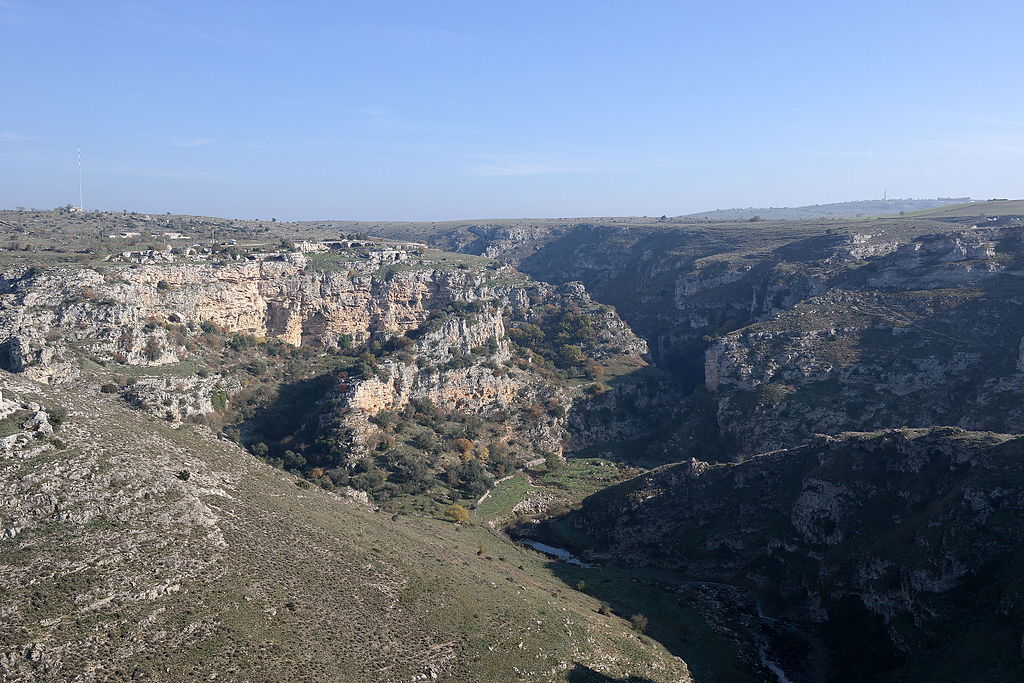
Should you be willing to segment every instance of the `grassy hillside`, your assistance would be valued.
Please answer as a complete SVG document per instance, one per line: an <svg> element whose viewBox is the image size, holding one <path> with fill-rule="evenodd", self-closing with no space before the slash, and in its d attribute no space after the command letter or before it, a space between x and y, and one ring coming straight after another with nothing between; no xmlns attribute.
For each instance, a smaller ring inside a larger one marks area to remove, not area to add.
<svg viewBox="0 0 1024 683"><path fill-rule="evenodd" d="M687 218L694 218L725 221L747 220L757 217L767 220L786 220L824 218L854 218L903 212L924 211L966 201L970 198L942 198L938 199L905 199L863 200L794 207L759 207L724 209L688 214Z"/></svg>
<svg viewBox="0 0 1024 683"><path fill-rule="evenodd" d="M456 681L575 680L596 671L615 680L630 676L659 681L689 680L686 665L653 640L632 631L624 618L597 613L601 602L560 582L552 563L539 554L503 540L487 527L384 514L343 496L318 489L266 465L201 427L172 428L92 391L43 387L4 373L1 380L4 398L38 402L52 412L69 412L54 439L39 440L4 457L0 485L4 501L0 555L5 580L0 585L0 670L6 680L200 680L337 680L404 681L431 678Z"/></svg>
<svg viewBox="0 0 1024 683"><path fill-rule="evenodd" d="M908 216L935 219L958 218L973 218L1011 216L1024 216L1024 200L993 199L993 200L962 203L949 206L928 209L905 214Z"/></svg>

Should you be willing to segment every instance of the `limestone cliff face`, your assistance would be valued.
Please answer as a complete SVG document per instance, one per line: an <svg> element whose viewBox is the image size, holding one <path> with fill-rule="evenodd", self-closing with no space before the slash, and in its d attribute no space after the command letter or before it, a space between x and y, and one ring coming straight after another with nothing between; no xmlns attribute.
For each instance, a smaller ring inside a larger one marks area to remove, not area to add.
<svg viewBox="0 0 1024 683"><path fill-rule="evenodd" d="M833 655L843 662L843 649L862 647L881 655L891 648L897 656L858 664L867 679L874 668L895 665L901 658L943 652L944 661L979 667L1014 679L1024 670L1018 644L1024 631L1024 586L1016 569L1022 560L1024 517L1024 438L935 427L823 437L804 447L757 457L736 465L711 465L697 461L667 466L596 494L567 519L579 549L625 562L676 569L693 580L732 583L756 591L769 612L830 633L843 633ZM991 642L986 654L972 652L972 638L991 629L1008 635ZM921 672L934 665L917 662Z"/></svg>
<svg viewBox="0 0 1024 683"><path fill-rule="evenodd" d="M458 246L468 251L500 253L536 278L554 283L580 280L597 300L614 305L634 330L648 341L652 359L688 389L704 387L712 393L715 409L702 424L715 421L722 449L736 458L800 443L813 434L941 423L1006 432L1024 431L1024 409L1011 397L1024 388L1019 362L1024 329L1020 324L1024 241L1012 224L975 227L895 221L861 222L843 234L820 225L748 226L715 225L663 228L584 223L549 226L481 226L467 229L474 239Z"/></svg>
<svg viewBox="0 0 1024 683"><path fill-rule="evenodd" d="M370 419L382 411L400 411L415 399L427 399L443 411L485 415L505 425L508 435L523 439L539 450L560 453L604 441L642 437L669 408L675 394L665 381L633 381L627 376L597 396L565 383L553 381L526 358L517 355L507 333L507 324L535 321L535 301L558 308L583 307L592 312L594 338L582 344L587 356L603 362L630 363L642 369L647 347L611 309L595 306L581 283L570 283L557 287L533 282L526 287L512 287L494 299L480 300L483 309L467 315L451 315L411 336L416 340L403 360L387 359L380 363L374 377L349 381L331 401L346 408L344 423L349 427L354 457L363 456L362 446L376 431Z"/></svg>
<svg viewBox="0 0 1024 683"><path fill-rule="evenodd" d="M924 236L843 277L841 284L773 316L714 340L705 353L705 387L716 394L718 420L723 433L742 455L795 445L813 434L941 423L976 429L1012 432L1024 431L1024 412L1010 396L1024 389L1019 350L1024 331L1021 320L1019 236L999 231Z"/></svg>
<svg viewBox="0 0 1024 683"><path fill-rule="evenodd" d="M535 306L587 310L594 337L583 344L585 354L599 362L626 361L642 366L647 347L611 309L594 305L581 283L552 286L514 277L487 280L484 274L451 267L404 269L382 274L355 271L325 272L309 268L304 255L294 254L279 260L112 265L99 269L64 269L8 273L0 282L0 343L5 367L43 381L59 382L76 376L86 361L113 367L154 366L154 374L138 378L120 393L131 403L173 421L213 411L213 393L237 390L239 382L219 376L159 376L155 366L187 360L197 353L192 335L202 326L329 350L348 340L355 346L369 339L408 334L409 347L402 355L379 361L370 377L349 380L329 401L344 406L354 458L374 429L369 419L383 411L400 411L413 399L428 399L447 413L506 415L507 428L542 449L561 453L568 441L566 415L574 404L582 405L592 399L532 368L528 358L515 358L505 324L533 320ZM605 435L637 436L644 424L633 417L577 409L575 423L581 429L578 443ZM601 401L610 406L634 389L614 389ZM545 406L541 414L524 415L531 406Z"/></svg>
<svg viewBox="0 0 1024 683"><path fill-rule="evenodd" d="M510 363L512 353L503 318L508 312L497 305L466 317L452 317L436 328L418 337L406 360L384 360L373 377L353 380L343 385L331 401L344 407L343 425L350 431L350 459L355 460L366 455L365 443L379 431L370 420L382 411L400 411L415 399L426 399L444 412L492 416L501 415L509 436L525 438L540 449L561 453L567 436L563 420L546 415L541 419L524 414L524 409L531 405L555 403L566 407L572 404L573 394L529 370Z"/></svg>
<svg viewBox="0 0 1024 683"><path fill-rule="evenodd" d="M890 256L876 260L876 272L867 276L867 285L874 287L904 289L933 289L941 287L959 286L975 283L1003 270L1006 266L993 260L996 255L994 237L1003 237L994 231L979 231L975 230L923 236L898 248Z"/></svg>
<svg viewBox="0 0 1024 683"><path fill-rule="evenodd" d="M705 336L719 334L771 316L825 290L830 272L842 267L844 261L892 252L898 244L875 234L804 237L799 232L775 243L766 239L754 249L744 244L751 236L728 230L632 228L614 225L581 223L569 226L504 228L489 226L468 230L476 239L449 245L471 252L499 255L537 279L556 284L579 280L598 301L613 305L633 329L648 341L654 361L691 387L703 383L702 361ZM797 266L813 260L813 268Z"/></svg>
<svg viewBox="0 0 1024 683"><path fill-rule="evenodd" d="M374 414L382 410L400 410L413 398L429 398L437 405L464 412L474 411L488 405L506 407L514 400L521 386L508 372L496 373L496 365L510 360L511 354L501 311L495 308L466 318L454 317L448 320L438 329L425 334L416 341L413 354L416 360L408 363L390 360L383 362L377 376L357 383L350 390L348 402L351 407ZM489 344L493 349L486 357L489 367L474 364L467 367L450 367L454 357L453 352L469 355L476 349L486 348Z"/></svg>
<svg viewBox="0 0 1024 683"><path fill-rule="evenodd" d="M262 262L113 266L101 270L77 269L6 273L0 280L0 341L4 346L4 367L48 382L75 374L74 350L100 359L135 365L158 365L183 359L187 354L182 344L154 323L193 324L209 323L228 331L281 340L290 344L336 347L345 335L358 344L379 333L396 334L417 328L433 309L454 301L470 301L497 295L478 276L453 269L422 269L397 272L385 277L310 270L300 263L267 260Z"/></svg>

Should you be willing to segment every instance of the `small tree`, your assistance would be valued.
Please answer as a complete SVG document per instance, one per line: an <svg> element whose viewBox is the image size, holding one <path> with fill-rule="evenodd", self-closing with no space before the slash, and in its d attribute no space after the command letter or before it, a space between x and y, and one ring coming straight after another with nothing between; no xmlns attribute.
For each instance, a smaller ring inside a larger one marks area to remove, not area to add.
<svg viewBox="0 0 1024 683"><path fill-rule="evenodd" d="M630 619L631 628L639 633L644 633L648 625L648 619L643 613L635 613Z"/></svg>
<svg viewBox="0 0 1024 683"><path fill-rule="evenodd" d="M464 460L468 461L472 458L473 442L468 439L460 437L454 440L454 445L460 452Z"/></svg>
<svg viewBox="0 0 1024 683"><path fill-rule="evenodd" d="M545 469L550 473L556 473L561 471L564 467L563 459L556 453L551 450L544 455Z"/></svg>
<svg viewBox="0 0 1024 683"><path fill-rule="evenodd" d="M160 342L156 337L149 337L144 350L144 354L147 359L151 361L157 361L162 355L162 350Z"/></svg>
<svg viewBox="0 0 1024 683"><path fill-rule="evenodd" d="M469 522L470 518L470 512L464 506L457 504L451 504L446 510L446 514L457 524L465 524Z"/></svg>

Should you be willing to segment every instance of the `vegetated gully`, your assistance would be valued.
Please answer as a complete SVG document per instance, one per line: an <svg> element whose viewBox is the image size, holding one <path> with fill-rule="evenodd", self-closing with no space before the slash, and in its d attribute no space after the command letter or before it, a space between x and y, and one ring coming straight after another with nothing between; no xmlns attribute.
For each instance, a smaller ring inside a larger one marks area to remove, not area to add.
<svg viewBox="0 0 1024 683"><path fill-rule="evenodd" d="M756 620L761 622L758 628L751 629L745 634L749 640L751 654L756 654L759 673L781 683L793 683L790 675L775 658L770 640L765 634L779 631L774 619L766 615L759 600L744 589L725 583L689 580L672 572L661 572L663 580L669 578L668 585L685 586L713 592L718 591L729 595L728 600L735 600L737 595L746 604L752 606ZM505 526L495 528L492 522L492 530L505 542L519 543L536 551L565 567L599 572L611 566L600 563L583 560L570 550L543 541L553 541L545 536L543 540L533 537L528 527L518 526L514 538L507 533ZM678 652L670 638L658 638L668 649L685 658L686 652ZM574 578L575 572L562 576L565 582L576 588L580 585ZM525 464L523 471L528 477L531 469L542 463L539 459ZM491 492L512 476L496 481L494 487L481 498L481 503L490 496ZM699 663L688 660L688 664L694 665L698 672L702 668ZM617 571L630 571L628 567L616 567ZM648 360L657 367L657 361L653 357ZM799 681L801 676L792 671ZM628 320L628 311L624 317Z"/></svg>

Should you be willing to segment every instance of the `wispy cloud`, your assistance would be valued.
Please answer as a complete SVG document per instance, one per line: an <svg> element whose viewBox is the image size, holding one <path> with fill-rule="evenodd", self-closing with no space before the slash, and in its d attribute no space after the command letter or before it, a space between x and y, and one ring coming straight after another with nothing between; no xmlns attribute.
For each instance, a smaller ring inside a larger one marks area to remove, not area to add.
<svg viewBox="0 0 1024 683"><path fill-rule="evenodd" d="M148 2L135 1L122 4L125 18L132 21L139 27L159 34L204 42L225 47L245 48L266 47L268 44L246 31L239 25L231 25L222 31L211 32L194 24L182 20L178 14L168 12Z"/></svg>
<svg viewBox="0 0 1024 683"><path fill-rule="evenodd" d="M219 139L200 137L195 138L186 138L170 142L168 146L185 149L206 147L216 145L220 146L244 148L267 151L275 151L279 148L276 143L272 141L262 140L241 140Z"/></svg>
<svg viewBox="0 0 1024 683"><path fill-rule="evenodd" d="M151 177L155 178L210 182L219 182L225 180L221 175L204 170L197 172L193 170L181 170L170 168L113 163L115 164L100 164L90 170L102 175L118 175Z"/></svg>
<svg viewBox="0 0 1024 683"><path fill-rule="evenodd" d="M31 142L35 140L35 138L22 135L8 131L0 131L0 143L10 143Z"/></svg>
<svg viewBox="0 0 1024 683"><path fill-rule="evenodd" d="M424 131L423 127L413 125L407 122L390 108L384 105L373 103L346 105L327 100L312 100L276 97L272 97L265 101L271 104L306 110L321 112L330 111L383 127L394 128L409 131Z"/></svg>
<svg viewBox="0 0 1024 683"><path fill-rule="evenodd" d="M182 140L171 142L170 145L176 147L191 148L196 147L207 146L215 143L215 140L207 138L195 138L193 139Z"/></svg>
<svg viewBox="0 0 1024 683"><path fill-rule="evenodd" d="M0 24L15 25L27 25L32 24L35 17L34 9L29 7L27 4L10 0L0 0Z"/></svg>
<svg viewBox="0 0 1024 683"><path fill-rule="evenodd" d="M468 171L477 175L496 176L513 176L606 173L622 172L641 165L648 165L653 160L646 160L615 158L595 158L541 155L536 156L526 155L485 155L473 158L467 166Z"/></svg>
<svg viewBox="0 0 1024 683"><path fill-rule="evenodd" d="M399 117L387 108L383 106L374 104L344 107L344 111L360 116L377 124L389 127L399 127L404 128L408 127Z"/></svg>
<svg viewBox="0 0 1024 683"><path fill-rule="evenodd" d="M1024 135L1014 134L975 134L958 138L944 139L922 138L902 138L907 142L922 147L925 152L936 156L960 158L993 159L1019 158L1024 156Z"/></svg>
<svg viewBox="0 0 1024 683"><path fill-rule="evenodd" d="M442 28L419 26L396 26L364 26L355 28L354 33L370 38L390 42L423 41L447 43L468 41L470 36Z"/></svg>

